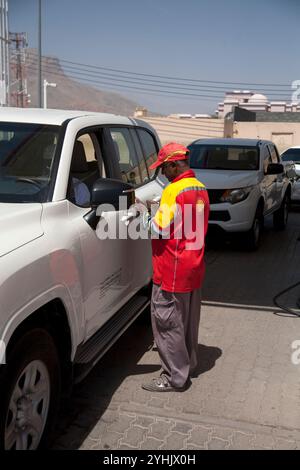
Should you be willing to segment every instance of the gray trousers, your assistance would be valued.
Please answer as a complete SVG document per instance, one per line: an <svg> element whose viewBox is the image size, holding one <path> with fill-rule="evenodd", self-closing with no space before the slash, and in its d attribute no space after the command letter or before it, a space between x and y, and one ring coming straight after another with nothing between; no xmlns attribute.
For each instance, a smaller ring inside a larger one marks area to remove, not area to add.
<svg viewBox="0 0 300 470"><path fill-rule="evenodd" d="M159 285L153 284L151 307L151 319L154 338L159 354L163 370L171 385L175 387L182 387L186 382L190 374L197 366L198 338L198 332L200 319L201 297L201 289L197 289L191 292L185 293L173 293L162 290Z"/></svg>

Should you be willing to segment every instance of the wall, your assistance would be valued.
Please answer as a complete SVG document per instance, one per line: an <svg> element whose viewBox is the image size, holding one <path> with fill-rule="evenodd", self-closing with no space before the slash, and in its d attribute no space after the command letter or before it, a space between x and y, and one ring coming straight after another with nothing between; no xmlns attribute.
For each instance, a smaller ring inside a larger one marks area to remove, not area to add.
<svg viewBox="0 0 300 470"><path fill-rule="evenodd" d="M277 145L279 152L283 152L287 147L300 145L300 122L294 123L287 122L283 123L277 122L234 122L232 128L230 128L231 126L226 127L225 136L227 137L242 138L255 138L271 140Z"/></svg>
<svg viewBox="0 0 300 470"><path fill-rule="evenodd" d="M154 127L160 138L162 145L171 141L176 141L185 145L187 145L193 141L200 138L219 138L224 136L224 123L223 119L199 118L188 118L164 117L143 117L142 119Z"/></svg>

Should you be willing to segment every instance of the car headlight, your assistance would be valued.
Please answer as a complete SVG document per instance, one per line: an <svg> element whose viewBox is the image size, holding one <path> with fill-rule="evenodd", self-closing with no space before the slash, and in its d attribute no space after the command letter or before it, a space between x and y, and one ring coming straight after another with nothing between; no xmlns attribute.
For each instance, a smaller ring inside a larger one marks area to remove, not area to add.
<svg viewBox="0 0 300 470"><path fill-rule="evenodd" d="M220 199L221 202L228 202L232 204L234 204L242 201L246 199L253 188L253 186L237 189L231 189L225 190L223 194Z"/></svg>

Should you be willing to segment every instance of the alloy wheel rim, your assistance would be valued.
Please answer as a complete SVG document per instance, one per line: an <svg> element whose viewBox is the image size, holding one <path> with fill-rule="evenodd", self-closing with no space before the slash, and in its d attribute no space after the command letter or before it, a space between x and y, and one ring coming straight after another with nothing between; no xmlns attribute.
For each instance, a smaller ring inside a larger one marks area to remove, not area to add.
<svg viewBox="0 0 300 470"><path fill-rule="evenodd" d="M23 370L16 381L11 397L6 417L5 432L5 450L33 450L38 448L45 426L48 415L50 399L50 379L48 371L44 363L38 360L29 363Z"/></svg>

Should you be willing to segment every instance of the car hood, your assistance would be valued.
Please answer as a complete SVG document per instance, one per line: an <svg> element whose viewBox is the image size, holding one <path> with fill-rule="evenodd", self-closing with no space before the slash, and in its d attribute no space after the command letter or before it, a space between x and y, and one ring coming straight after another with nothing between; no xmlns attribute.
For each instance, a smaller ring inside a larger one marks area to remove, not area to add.
<svg viewBox="0 0 300 470"><path fill-rule="evenodd" d="M242 188L253 185L257 184L260 180L258 171L215 170L192 169L195 173L197 178L205 185L207 189L229 189Z"/></svg>
<svg viewBox="0 0 300 470"><path fill-rule="evenodd" d="M30 204L24 203L18 204L0 203L0 257L1 257L43 235L43 230L41 224L42 205L38 203Z"/></svg>

